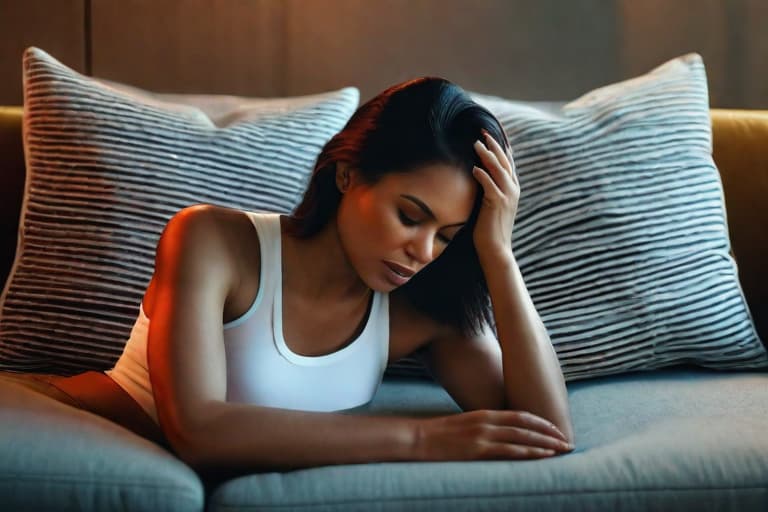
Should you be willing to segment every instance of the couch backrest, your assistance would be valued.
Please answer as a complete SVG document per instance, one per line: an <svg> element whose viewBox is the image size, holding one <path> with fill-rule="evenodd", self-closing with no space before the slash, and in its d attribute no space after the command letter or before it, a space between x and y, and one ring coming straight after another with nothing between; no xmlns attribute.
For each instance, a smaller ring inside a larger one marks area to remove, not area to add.
<svg viewBox="0 0 768 512"><path fill-rule="evenodd" d="M726 204L726 210L732 249L739 268L739 278L761 337L768 347L768 273L765 266L768 261L768 111L713 109L711 113L713 125L713 155L722 179Z"/></svg>
<svg viewBox="0 0 768 512"><path fill-rule="evenodd" d="M0 107L0 283L5 284L6 279L12 265L16 247L18 226L24 187L25 171L21 126L23 111L22 107Z"/></svg>
<svg viewBox="0 0 768 512"><path fill-rule="evenodd" d="M764 340L768 340L768 274L764 267L768 259L768 149L768 111L712 109L711 114L713 125L713 152L723 183L732 248L738 264L740 280L759 332ZM0 283L4 283L12 265L16 247L18 225L24 186L25 170L21 130L23 111L22 107L0 107L0 221Z"/></svg>

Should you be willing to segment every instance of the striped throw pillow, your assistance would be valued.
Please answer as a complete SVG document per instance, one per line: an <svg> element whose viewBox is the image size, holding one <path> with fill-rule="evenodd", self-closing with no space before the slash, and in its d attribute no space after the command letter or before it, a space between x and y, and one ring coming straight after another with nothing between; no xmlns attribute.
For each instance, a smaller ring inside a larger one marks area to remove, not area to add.
<svg viewBox="0 0 768 512"><path fill-rule="evenodd" d="M241 209L289 212L299 202L316 159L324 144L347 123L359 103L359 89L351 87L321 94L290 98L254 99L233 106L232 114L213 120L200 109L161 101L160 97L112 86L76 73L41 50L32 47L24 53L24 86L25 106L23 131L27 171L16 258L0 301L0 370L45 372L63 375L111 368L121 354L137 315L139 304L153 271L155 246L168 219L182 208L200 202Z"/></svg>
<svg viewBox="0 0 768 512"><path fill-rule="evenodd" d="M731 254L722 186L713 158L706 72L700 55L689 54L664 64L642 76L594 90L558 110L538 108L529 104L476 93L471 97L498 117L509 136L522 190L511 243L530 295L548 331L566 380L571 381L632 371L645 371L673 365L693 365L721 370L768 368L767 353L757 334L738 280L737 266ZM400 368L390 371L402 375L427 377L416 357L401 359Z"/></svg>

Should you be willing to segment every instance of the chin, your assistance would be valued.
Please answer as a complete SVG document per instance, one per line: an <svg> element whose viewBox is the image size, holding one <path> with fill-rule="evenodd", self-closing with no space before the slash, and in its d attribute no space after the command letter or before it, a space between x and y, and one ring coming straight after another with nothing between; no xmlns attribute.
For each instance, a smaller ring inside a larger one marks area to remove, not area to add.
<svg viewBox="0 0 768 512"><path fill-rule="evenodd" d="M364 279L364 281L368 287L377 292L388 293L393 291L399 288L399 286L389 283L382 277L379 277L375 279Z"/></svg>
<svg viewBox="0 0 768 512"><path fill-rule="evenodd" d="M376 272L375 269L368 272L357 272L363 282L371 289L377 292L388 293L393 291L400 287L397 285L388 281L382 272Z"/></svg>
<svg viewBox="0 0 768 512"><path fill-rule="evenodd" d="M359 266L352 264L359 278L367 287L377 292L383 292L385 293L391 291L391 285L381 276L376 274L373 270L368 270L364 265L362 269Z"/></svg>

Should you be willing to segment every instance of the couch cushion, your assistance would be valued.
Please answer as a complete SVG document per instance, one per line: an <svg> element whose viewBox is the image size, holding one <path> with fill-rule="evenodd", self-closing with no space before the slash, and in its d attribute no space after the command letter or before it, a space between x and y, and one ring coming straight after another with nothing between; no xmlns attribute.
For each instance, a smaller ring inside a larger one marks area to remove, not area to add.
<svg viewBox="0 0 768 512"><path fill-rule="evenodd" d="M201 202L232 208L289 212L299 202L316 159L325 143L345 125L357 106L360 92L353 87L300 97L257 99L218 112L213 119L195 106L170 103L150 94L120 89L76 73L41 50L31 47L24 54L25 99L24 140L27 162L27 177L19 233L19 245L11 274L0 298L0 369L69 375L88 370L110 369L121 355L139 311L139 304L153 272L156 244L168 220L180 209Z"/></svg>
<svg viewBox="0 0 768 512"><path fill-rule="evenodd" d="M196 473L169 452L118 425L92 413L72 407L15 383L0 379L0 506L3 510L108 511L199 511L204 509L204 493L202 484Z"/></svg>
<svg viewBox="0 0 768 512"><path fill-rule="evenodd" d="M760 113L749 113L749 127L741 117L739 130L730 133L721 129L720 134L744 161L733 173L750 194L735 193L739 211L739 246L750 273L745 275L753 302L750 310L741 289L736 262L732 257L722 183L712 155L712 121L724 120L710 115L705 67L700 54L688 54L664 63L644 75L595 89L568 103L536 104L471 92L472 98L496 115L508 135L516 163L521 192L512 245L529 293L555 347L566 381L688 363L716 369L768 368L768 356L755 327L766 319L753 319L751 311L763 315L766 300L757 290L765 288L759 234L763 219L753 217L763 209L748 204L760 200L760 167L765 161L765 121ZM428 376L415 354L393 365L386 375ZM721 147L721 161L731 168L733 158Z"/></svg>
<svg viewBox="0 0 768 512"><path fill-rule="evenodd" d="M209 510L325 510L458 511L469 510L530 511L611 510L661 510L766 511L768 505L768 373L751 371L731 373L684 367L648 372L638 372L569 383L568 388L576 440L575 452L542 460L405 463L376 463L319 467L282 473L255 474L233 479L218 487L211 495ZM426 416L457 413L460 409L439 385L422 380L386 378L371 404L354 410L354 414L393 414Z"/></svg>
<svg viewBox="0 0 768 512"><path fill-rule="evenodd" d="M712 136L706 71L700 54L688 54L664 63L642 76L598 88L563 106L559 111L547 111L498 97L473 93L473 98L496 115L507 132L518 170L521 192L512 245L528 289L557 352L566 381L681 364L693 364L716 369L768 368L768 355L759 338L739 282L737 265L731 255L722 184L712 156Z"/></svg>

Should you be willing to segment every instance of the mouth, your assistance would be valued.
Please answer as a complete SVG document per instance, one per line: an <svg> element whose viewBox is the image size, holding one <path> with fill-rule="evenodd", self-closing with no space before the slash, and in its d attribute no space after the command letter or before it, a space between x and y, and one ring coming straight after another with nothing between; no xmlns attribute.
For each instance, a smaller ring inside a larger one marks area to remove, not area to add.
<svg viewBox="0 0 768 512"><path fill-rule="evenodd" d="M393 284L399 286L406 283L413 275L415 272L407 268L388 261L383 261L387 269L387 279Z"/></svg>

